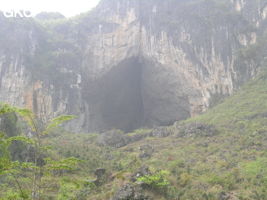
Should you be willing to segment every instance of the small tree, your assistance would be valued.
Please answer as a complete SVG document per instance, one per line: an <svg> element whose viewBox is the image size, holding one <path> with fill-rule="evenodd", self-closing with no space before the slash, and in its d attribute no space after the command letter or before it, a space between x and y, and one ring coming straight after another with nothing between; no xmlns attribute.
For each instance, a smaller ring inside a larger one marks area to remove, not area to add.
<svg viewBox="0 0 267 200"><path fill-rule="evenodd" d="M9 149L12 142L17 141L29 142L28 138L20 136L12 137L7 138L4 133L1 133L0 131L0 176L3 175L9 175L13 177L15 181L15 183L19 191L19 197L23 199L27 199L28 197L26 193L23 189L18 179L18 175L20 171L20 167L26 166L26 163L20 163L16 161L12 161L11 158Z"/></svg>
<svg viewBox="0 0 267 200"><path fill-rule="evenodd" d="M67 115L58 117L53 119L46 125L42 127L39 126L37 119L31 111L27 109L22 109L5 104L1 105L0 114L15 113L17 114L19 118L26 122L31 132L31 134L27 136L23 136L13 137L2 141L3 154L2 161L2 171L10 174L14 170L19 168L24 170L26 169L30 171L32 183L31 186L31 196L33 200L41 200L43 186L42 179L44 175L50 172L54 172L56 170L69 170L73 169L78 164L79 160L74 158L70 158L59 160L54 160L48 156L48 152L49 146L43 144L43 139L52 131L63 123L74 118L74 116ZM9 155L8 148L11 142L17 140L19 140L27 143L31 145L32 147L33 154L31 162L17 163L19 162L11 162ZM15 179L20 190L21 196L26 198L18 179ZM1 176L1 170L0 173Z"/></svg>

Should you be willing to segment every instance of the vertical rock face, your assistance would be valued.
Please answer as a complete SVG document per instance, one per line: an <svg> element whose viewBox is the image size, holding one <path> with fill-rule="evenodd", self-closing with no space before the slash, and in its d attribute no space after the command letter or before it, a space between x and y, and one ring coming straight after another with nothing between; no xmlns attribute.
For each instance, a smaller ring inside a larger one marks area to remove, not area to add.
<svg viewBox="0 0 267 200"><path fill-rule="evenodd" d="M78 116L77 120L68 125L75 130L96 131L117 128L128 131L143 126L150 127L169 124L175 121L185 119L205 111L222 97L230 95L241 85L256 74L259 63L254 60L240 60L238 52L255 44L266 28L267 1L233 0L229 1L165 0L102 0L98 6L90 13L75 19L66 20L43 27L42 23L33 20L17 19L9 20L1 16L0 21L1 25L0 54L0 101L8 102L15 105L28 107L34 110L42 120L46 121L50 118L60 114L74 114Z"/></svg>

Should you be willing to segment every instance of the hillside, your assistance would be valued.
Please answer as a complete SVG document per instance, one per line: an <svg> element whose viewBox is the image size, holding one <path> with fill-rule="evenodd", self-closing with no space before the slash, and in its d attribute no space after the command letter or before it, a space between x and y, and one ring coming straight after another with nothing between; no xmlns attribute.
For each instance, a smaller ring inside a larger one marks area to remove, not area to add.
<svg viewBox="0 0 267 200"><path fill-rule="evenodd" d="M98 6L91 11L72 18L66 18L58 12L42 12L34 18L6 18L0 13L0 200L267 200L267 23L267 0L101 0Z"/></svg>
<svg viewBox="0 0 267 200"><path fill-rule="evenodd" d="M115 180L108 182L100 188L101 194L98 190L88 199L109 199L112 192L122 185L131 182L131 175L143 166L149 167L151 171L162 170L168 171L166 178L171 184L161 191L159 187L144 189L147 192L156 195L151 199L207 199L211 200L238 199L266 199L267 157L266 153L267 141L267 128L266 119L267 105L266 101L267 91L267 77L265 71L262 74L243 87L243 88L231 97L227 98L224 102L202 115L183 122L177 123L173 126L165 129L170 132L171 136L160 138L150 137L118 149L107 150L106 156L114 155L113 159L115 166L109 164L100 164L99 167L103 167L111 171L116 174ZM142 134L141 130L134 134ZM147 153L147 157L143 155Z"/></svg>
<svg viewBox="0 0 267 200"><path fill-rule="evenodd" d="M141 129L131 133L124 134L116 130L101 134L87 134L55 133L45 139L53 146L55 155L67 157L73 156L82 160L79 170L67 173L63 176L55 176L47 179L60 180L60 184L55 184L52 190L48 190L46 194L49 198L71 199L106 200L110 199L119 200L134 199L138 200L147 199L177 199L181 200L192 199L224 200L229 199L233 200L238 199L266 199L267 157L266 153L267 143L267 128L266 119L267 105L266 101L267 91L267 79L266 72L261 72L259 76L247 84L232 96L227 98L223 102L204 114L182 122L178 122L172 126L159 128L152 130ZM95 173L97 169L104 170L101 182L97 185L92 185L96 179ZM120 135L124 137L130 137L143 135L144 137L123 144ZM111 134L115 134L115 142L105 143L101 142ZM138 179L136 173L143 174L146 179ZM0 194L5 194L5 188L2 186Z"/></svg>

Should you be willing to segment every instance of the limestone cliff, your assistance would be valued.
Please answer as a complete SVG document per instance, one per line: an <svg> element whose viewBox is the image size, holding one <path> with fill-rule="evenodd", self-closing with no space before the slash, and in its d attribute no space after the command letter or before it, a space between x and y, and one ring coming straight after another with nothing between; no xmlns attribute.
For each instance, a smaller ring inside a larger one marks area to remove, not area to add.
<svg viewBox="0 0 267 200"><path fill-rule="evenodd" d="M144 126L150 127L164 125L196 115L206 110L221 98L230 95L245 82L256 74L260 64L257 59L241 59L239 52L256 44L266 29L267 1L259 0L219 0L145 0L103 0L93 11L72 19L61 19L46 21L42 21L35 19L7 19L1 16L0 21L1 28L0 33L0 101L8 102L15 105L24 106L33 109L42 120L46 120L54 116L67 113L77 115L79 119L69 124L74 130L93 131L98 131L115 128L129 130Z"/></svg>

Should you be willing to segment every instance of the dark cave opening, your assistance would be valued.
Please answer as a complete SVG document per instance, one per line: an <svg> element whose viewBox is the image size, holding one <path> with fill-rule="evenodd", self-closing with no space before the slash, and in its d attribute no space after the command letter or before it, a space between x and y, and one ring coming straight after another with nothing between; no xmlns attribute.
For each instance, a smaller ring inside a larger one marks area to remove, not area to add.
<svg viewBox="0 0 267 200"><path fill-rule="evenodd" d="M86 88L91 91L85 91L89 105L89 116L87 120L89 131L104 131L112 129L119 129L128 132L143 127L152 128L156 126L161 126L173 124L174 122L188 118L191 115L189 114L190 106L188 99L181 93L179 93L179 85L184 84L175 78L178 78L169 72L165 67L152 61L151 61L134 57L123 61L116 66L112 67L112 69L99 79L90 83Z"/></svg>
<svg viewBox="0 0 267 200"><path fill-rule="evenodd" d="M139 128L143 125L144 117L144 112L142 92L142 69L143 65L138 58L132 58L126 60L122 62L101 78L101 80L98 80L94 87L94 91L90 98L94 100L91 100L92 109L94 110L91 119L94 125L96 130L119 129L125 131L130 131Z"/></svg>

